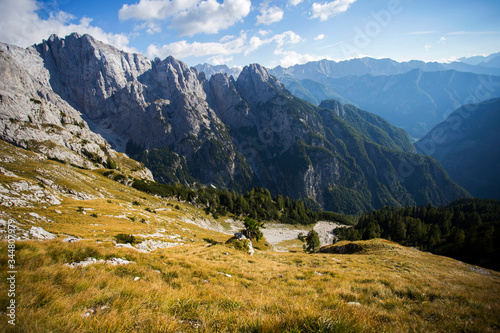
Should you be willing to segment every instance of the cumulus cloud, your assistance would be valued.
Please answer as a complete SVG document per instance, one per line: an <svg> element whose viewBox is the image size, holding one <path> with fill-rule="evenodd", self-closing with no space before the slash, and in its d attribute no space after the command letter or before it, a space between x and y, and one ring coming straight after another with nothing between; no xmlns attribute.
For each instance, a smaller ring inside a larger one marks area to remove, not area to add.
<svg viewBox="0 0 500 333"><path fill-rule="evenodd" d="M138 31L145 30L148 34L152 35L156 33L161 32L161 28L157 23L150 21L134 26L134 31Z"/></svg>
<svg viewBox="0 0 500 333"><path fill-rule="evenodd" d="M128 37L123 34L106 33L101 28L91 25L92 19L84 17L79 20L78 23L71 23L77 19L72 15L62 11L52 12L46 8L41 8L35 0L2 0L2 9L0 12L0 40L7 43L23 47L38 43L47 38L52 34L57 34L60 38L75 32L82 34L89 33L95 38L105 43L110 44L124 51L137 52L137 50L128 46L129 42ZM43 20L38 14L39 10L45 11L48 17Z"/></svg>
<svg viewBox="0 0 500 333"><path fill-rule="evenodd" d="M208 59L208 63L210 63L214 65L222 65L230 63L233 59L233 56L225 57L221 55L216 55L218 56L214 56Z"/></svg>
<svg viewBox="0 0 500 333"><path fill-rule="evenodd" d="M286 31L286 32L272 36L273 37L261 39L260 37L255 36L251 37L247 47L244 52L245 56L252 52L264 45L275 43L276 45L276 50L280 51L284 45L289 44L295 44L301 41L301 37L292 31Z"/></svg>
<svg viewBox="0 0 500 333"><path fill-rule="evenodd" d="M221 42L197 42L189 43L185 40L175 42L161 46L158 46L153 44L148 46L146 53L147 56L151 58L157 57L164 58L170 55L176 58L183 58L191 56L207 56L211 55L226 56L233 54L243 53L247 45L248 47L247 37L245 33L242 33L239 37L228 40L227 38Z"/></svg>
<svg viewBox="0 0 500 333"><path fill-rule="evenodd" d="M325 38L325 35L324 34L320 34L318 35L313 39L316 40L321 40Z"/></svg>
<svg viewBox="0 0 500 333"><path fill-rule="evenodd" d="M282 48L285 44L295 44L301 41L301 37L299 35L292 31L287 31L283 33L276 35L272 37L272 40L276 42L277 46L278 49Z"/></svg>
<svg viewBox="0 0 500 333"><path fill-rule="evenodd" d="M268 35L272 33L272 31L268 30L262 30L262 29L258 31L258 34L262 36L264 36Z"/></svg>
<svg viewBox="0 0 500 333"><path fill-rule="evenodd" d="M296 6L302 2L304 1L302 0L289 0L289 4L293 6Z"/></svg>
<svg viewBox="0 0 500 333"><path fill-rule="evenodd" d="M250 11L251 4L251 0L224 0L222 4L215 0L140 0L140 2L132 5L123 5L119 12L119 19L126 20L132 19L142 21L165 20L169 20L171 28L176 29L181 36L192 36L199 33L205 33L209 34L218 32L233 25L248 15Z"/></svg>
<svg viewBox="0 0 500 333"><path fill-rule="evenodd" d="M331 2L327 2L323 4L317 3L313 3L312 8L312 18L320 18L321 22L327 20L330 16L334 16L348 10L351 4L353 4L357 0L336 0Z"/></svg>
<svg viewBox="0 0 500 333"><path fill-rule="evenodd" d="M275 43L277 52L282 52L282 49L285 45L298 43L302 38L291 30L286 32L272 36L268 38L262 38L256 35L249 38L246 32L242 32L240 36L230 39L231 36L225 36L218 42L204 42L206 43L196 42L190 43L184 40L175 42L161 46L151 44L147 49L146 55L151 58L157 57L164 58L170 55L176 58L183 58L191 56L199 57L204 56L220 57L215 59L222 59L221 57L225 57L236 54L242 54L247 55L265 45Z"/></svg>
<svg viewBox="0 0 500 333"><path fill-rule="evenodd" d="M155 0L140 0L139 3L129 5L125 4L123 5L118 14L120 20L136 19L137 20L146 20L165 19L181 11L186 10L196 5L200 0L173 0L169 1Z"/></svg>
<svg viewBox="0 0 500 333"><path fill-rule="evenodd" d="M275 6L267 8L261 10L261 15L257 15L257 25L261 24L268 25L272 24L273 23L281 21L283 18L284 13L283 9L282 9L278 7Z"/></svg>

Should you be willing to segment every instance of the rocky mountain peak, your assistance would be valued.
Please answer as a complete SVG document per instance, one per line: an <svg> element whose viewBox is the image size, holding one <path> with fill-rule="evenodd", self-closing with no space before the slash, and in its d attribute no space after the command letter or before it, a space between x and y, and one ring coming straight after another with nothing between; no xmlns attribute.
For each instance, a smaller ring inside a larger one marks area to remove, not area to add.
<svg viewBox="0 0 500 333"><path fill-rule="evenodd" d="M170 56L162 60L156 58L152 65L151 71L154 80L157 81L152 84L158 84L170 95L174 94L179 91L183 93L193 93L200 96L201 98L205 98L205 93L203 88L203 84L206 79L205 75L200 73L194 68L190 68L184 63Z"/></svg>
<svg viewBox="0 0 500 333"><path fill-rule="evenodd" d="M282 93L286 95L291 95L286 89L275 77L271 76L266 68L258 64L251 64L251 65L244 67L236 82L238 89L241 93L242 97L252 105L258 105L266 102L275 96L279 93Z"/></svg>
<svg viewBox="0 0 500 333"><path fill-rule="evenodd" d="M339 116L343 118L345 115L345 111L342 105L339 101L332 99L328 100L326 100L322 102L321 103L319 106L320 108L324 108L329 109L336 113Z"/></svg>

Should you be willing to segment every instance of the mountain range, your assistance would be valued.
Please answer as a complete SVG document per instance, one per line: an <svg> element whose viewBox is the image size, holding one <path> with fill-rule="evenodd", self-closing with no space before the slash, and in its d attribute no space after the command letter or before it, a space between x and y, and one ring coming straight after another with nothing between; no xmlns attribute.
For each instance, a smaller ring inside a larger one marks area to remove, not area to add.
<svg viewBox="0 0 500 333"><path fill-rule="evenodd" d="M240 73L242 69L242 68L237 67L229 68L228 66L224 65L211 65L206 63L204 64L200 64L193 66L200 72L204 72L207 76L207 78L209 78L213 75L217 73L227 74L236 78L237 78Z"/></svg>
<svg viewBox="0 0 500 333"><path fill-rule="evenodd" d="M374 76L403 74L416 69L427 72L430 71L439 71L452 70L468 72L479 74L500 75L500 70L496 67L486 67L484 61L492 61L497 56L493 56L490 60L485 58L478 64L474 64L460 61L450 63L428 62L413 60L406 62L398 62L389 58L381 59L376 59L367 57L341 61L323 60L309 62L305 64L299 64L285 68L278 66L270 70L271 74L279 78L286 77L292 77L298 80L309 79L313 79L319 81L329 78L337 78L349 76L355 76L370 75Z"/></svg>
<svg viewBox="0 0 500 333"><path fill-rule="evenodd" d="M469 194L450 179L441 165L431 158L415 153L407 134L375 115L332 100L324 102L318 107L296 97L263 67L257 64L246 66L236 78L225 74L214 74L208 80L205 74L171 57L152 61L141 55L122 52L87 35L73 34L62 39L54 35L40 44L24 49L4 44L0 45L1 71L0 133L3 140L44 153L59 160L79 159L82 166L109 167L116 152L125 152L148 167L156 180L168 183L181 183L193 186L209 185L241 191L257 186L267 188L273 193L308 199L312 205L339 212L356 213L388 205L440 205Z"/></svg>
<svg viewBox="0 0 500 333"><path fill-rule="evenodd" d="M492 68L500 68L500 51L499 53L495 53L487 56L480 56L466 57L458 59L461 62L466 63L471 65L475 65Z"/></svg>
<svg viewBox="0 0 500 333"><path fill-rule="evenodd" d="M465 105L457 109L444 121L435 127L423 138L415 143L418 152L432 156L442 164L452 179L469 191L474 196L480 198L500 199L500 190L498 186L500 182L500 99L493 99L482 103Z"/></svg>
<svg viewBox="0 0 500 333"><path fill-rule="evenodd" d="M368 110L385 118L392 124L406 130L414 138L420 138L427 134L431 128L444 120L453 111L464 104L471 102L476 103L484 100L500 96L500 76L494 76L449 70L445 71L426 72L416 69L403 74L371 76L372 75L353 76L325 79L322 84L312 80L304 80L297 82L284 80L293 93L313 102L327 98L337 98L344 102L353 104Z"/></svg>
<svg viewBox="0 0 500 333"><path fill-rule="evenodd" d="M374 59L368 57L337 62L328 60L315 61L286 68L279 66L268 71L275 76L295 95L317 105L327 99L336 99L344 103L348 103L382 116L392 124L407 130L413 139L422 138L436 125L445 119L452 111L465 104L479 102L496 97L500 97L500 54L493 54L487 57L480 56L462 59L451 63L444 63L416 61L398 62L391 59ZM206 64L195 67L211 76L218 71L234 75L236 68L230 69L226 66L212 66Z"/></svg>

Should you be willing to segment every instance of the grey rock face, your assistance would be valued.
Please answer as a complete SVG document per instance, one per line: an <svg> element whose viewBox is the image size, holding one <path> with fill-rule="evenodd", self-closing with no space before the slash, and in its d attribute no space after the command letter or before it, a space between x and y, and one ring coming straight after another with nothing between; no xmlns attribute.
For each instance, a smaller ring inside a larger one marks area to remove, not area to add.
<svg viewBox="0 0 500 333"><path fill-rule="evenodd" d="M271 76L265 68L257 64L253 64L244 68L238 78L236 84L243 98L253 106L265 102L280 93L290 96L291 95L281 83L275 78Z"/></svg>
<svg viewBox="0 0 500 333"><path fill-rule="evenodd" d="M39 89L20 87L21 91L46 91L47 99L57 100L58 106L64 103L66 108L72 109L71 115L79 119L74 123L89 125L92 131L101 135L100 143L106 145L103 137L118 151L125 152L130 142L141 151L164 148L168 150L169 158L178 161L168 166L169 173L182 173L187 163L193 164L188 172L203 182L209 183L215 178L218 185L229 183L240 162L229 163L230 159L237 160L235 149L226 133L227 129L207 103L205 89L208 84L203 74L170 57L162 61L158 59L152 62L143 56L122 52L87 35L73 34L62 39L54 35L42 43L24 50L5 47L8 54L25 68L29 68L33 75L39 76ZM193 161L211 159L214 149L224 153L225 159L212 161L208 166ZM180 177L180 181L186 181L186 177ZM97 148L90 151L98 153ZM149 161L146 154L145 163ZM20 137L14 134L10 137Z"/></svg>
<svg viewBox="0 0 500 333"><path fill-rule="evenodd" d="M39 60L36 54L13 47L1 43L0 48L0 71L2 78L0 82L0 93L2 97L0 104L0 134L2 139L22 147L41 152L49 157L86 167L93 167L93 164L88 162L82 152L93 154L105 164L111 149L104 139L91 131L75 109L44 85L47 81L48 74L35 66ZM27 66L29 72L11 57L17 53L24 55L21 59L33 66Z"/></svg>
<svg viewBox="0 0 500 333"><path fill-rule="evenodd" d="M109 161L120 158L105 139L91 130L83 117L87 118L73 106L71 102L64 99L52 89L51 84L53 80L50 72L44 65L44 61L34 47L24 49L0 43L0 138L21 147L39 152L50 158L87 168L104 167L108 166ZM149 179L154 178L149 170L142 168L135 172L137 177Z"/></svg>

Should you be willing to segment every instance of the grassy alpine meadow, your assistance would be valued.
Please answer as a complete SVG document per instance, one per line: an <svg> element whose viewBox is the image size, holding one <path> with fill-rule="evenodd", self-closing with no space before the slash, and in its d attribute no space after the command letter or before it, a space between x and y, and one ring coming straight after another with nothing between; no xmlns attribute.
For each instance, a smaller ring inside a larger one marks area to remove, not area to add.
<svg viewBox="0 0 500 333"><path fill-rule="evenodd" d="M41 158L35 154L0 142L1 159L0 164L0 291L1 331L8 332L494 332L500 331L500 273L378 239L357 242L360 251L352 254L335 254L337 248L346 244L342 241L325 249L331 253L303 253L297 240L280 242L280 249L288 248L291 252L275 252L265 239L253 243L256 252L251 256L245 247L225 244L243 224L227 216L215 218L199 207L171 198L162 198L144 193L111 178L106 170L88 170ZM10 227L16 233L15 252L7 239ZM8 308L13 299L15 303L14 327ZM119 159L119 167L125 179L129 176ZM16 271L14 284L10 279L12 270ZM117 241L130 243L117 247Z"/></svg>
<svg viewBox="0 0 500 333"><path fill-rule="evenodd" d="M16 326L2 324L4 331L29 332L382 332L414 331L419 332L494 332L500 330L500 274L446 258L404 247L378 239L358 242L364 250L355 254L312 254L259 251L253 256L224 245L193 244L143 253L127 248L117 248L109 241L84 240L74 243L57 241L16 241L17 274L16 287ZM97 263L82 267L69 267L68 263L84 261L88 257L99 259L121 258L132 262L124 265ZM2 281L7 279L7 241L0 245ZM3 310L8 306L7 284L1 283L0 303Z"/></svg>

